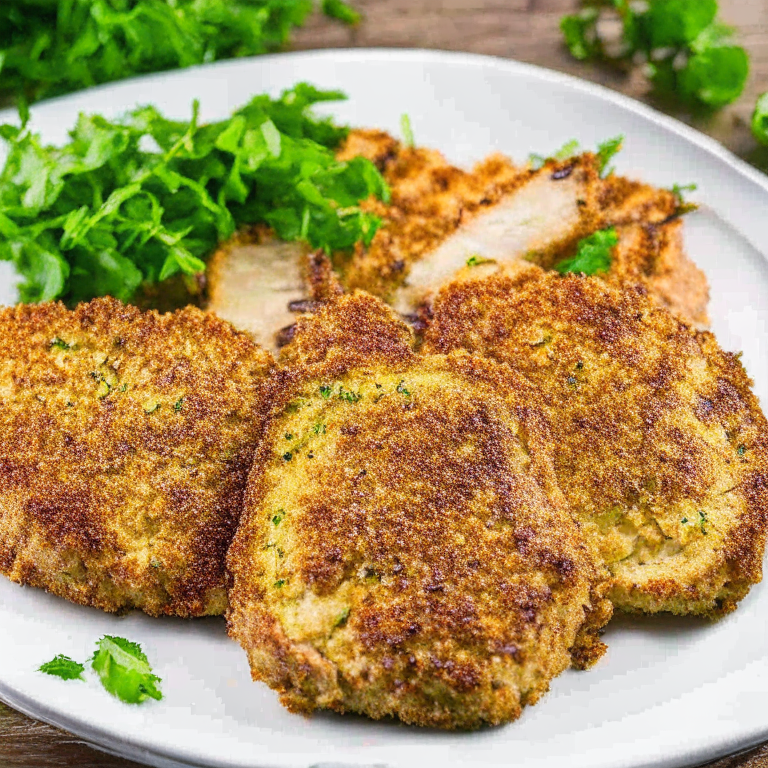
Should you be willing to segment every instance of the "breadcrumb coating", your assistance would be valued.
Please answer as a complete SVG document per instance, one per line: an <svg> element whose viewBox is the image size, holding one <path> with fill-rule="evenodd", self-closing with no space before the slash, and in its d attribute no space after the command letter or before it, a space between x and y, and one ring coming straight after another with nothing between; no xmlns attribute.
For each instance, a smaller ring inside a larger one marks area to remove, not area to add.
<svg viewBox="0 0 768 768"><path fill-rule="evenodd" d="M113 612L137 607L153 615L194 616L220 614L226 609L225 555L238 521L244 489L263 418L262 384L273 363L271 356L226 323L191 307L168 315L146 312L105 297L69 310L59 303L0 309L0 535L0 571L18 583L40 587L71 601Z"/></svg>

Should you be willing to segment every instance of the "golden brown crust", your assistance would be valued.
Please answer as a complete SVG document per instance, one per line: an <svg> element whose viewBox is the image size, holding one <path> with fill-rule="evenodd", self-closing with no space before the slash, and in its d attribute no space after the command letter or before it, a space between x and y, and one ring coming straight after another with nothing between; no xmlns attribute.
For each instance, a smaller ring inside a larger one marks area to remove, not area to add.
<svg viewBox="0 0 768 768"><path fill-rule="evenodd" d="M247 650L254 677L280 691L283 703L294 711L308 712L316 708L361 712L375 718L393 715L413 724L446 728L471 728L510 721L548 689L549 680L572 662L586 667L605 651L597 635L610 616L604 577L594 565L553 479L547 425L535 403L535 392L507 367L463 354L422 357L413 353L410 333L384 305L367 295L345 296L302 321L282 367L271 380L274 411L250 478L243 519L228 559L232 580L228 628Z"/></svg>
<svg viewBox="0 0 768 768"><path fill-rule="evenodd" d="M641 287L620 291L594 278L560 277L530 268L512 275L496 274L481 280L456 281L444 289L434 307L434 320L426 335L426 350L445 353L461 348L508 363L536 385L546 399L556 445L555 468L561 487L594 547L614 574L611 598L623 609L716 615L729 611L760 578L766 531L767 425L738 357L722 352L711 334L694 332L664 310L654 306Z"/></svg>
<svg viewBox="0 0 768 768"><path fill-rule="evenodd" d="M262 383L272 364L271 357L225 323L192 307L167 316L143 312L107 297L69 311L61 304L21 306L0 311L0 532L0 570L17 582L41 587L73 601L111 611L137 607L151 614L197 615L222 613L225 607L224 556L236 526L264 407L260 394Z"/></svg>

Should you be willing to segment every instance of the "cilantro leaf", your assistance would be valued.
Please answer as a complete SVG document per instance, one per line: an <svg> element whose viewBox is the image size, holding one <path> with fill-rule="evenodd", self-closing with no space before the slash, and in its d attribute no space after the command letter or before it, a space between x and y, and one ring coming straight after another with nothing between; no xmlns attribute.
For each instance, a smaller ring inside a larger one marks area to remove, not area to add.
<svg viewBox="0 0 768 768"><path fill-rule="evenodd" d="M177 274L192 275L204 271L206 257L239 226L266 221L284 240L301 240L330 252L349 250L358 242L369 244L381 222L376 216L361 209L358 203L374 195L387 200L387 185L373 164L361 157L339 163L332 152L348 131L326 118L314 118L309 110L314 103L344 98L338 91L325 92L302 83L275 99L258 95L228 120L199 126L197 103L189 121L171 121L149 105L113 122L97 115L81 115L63 148L48 146L26 128L0 126L0 135L9 143L9 153L0 175L0 260L12 261L23 278L19 291L23 302L38 302L60 298L71 304L105 294L129 301L142 284L158 283Z"/></svg>
<svg viewBox="0 0 768 768"><path fill-rule="evenodd" d="M301 26L314 9L312 0L102 0L3 0L0 4L0 100L10 96L25 97L32 101L144 73L160 71L280 50L296 27ZM325 0L322 7L328 15L348 23L356 23L358 15L341 0Z"/></svg>
<svg viewBox="0 0 768 768"><path fill-rule="evenodd" d="M614 227L596 232L578 243L577 252L574 256L563 260L554 266L555 270L562 274L573 273L591 275L609 271L612 261L612 249L618 244L618 237Z"/></svg>
<svg viewBox="0 0 768 768"><path fill-rule="evenodd" d="M755 137L761 144L768 145L768 92L763 94L758 98L751 122L752 132Z"/></svg>
<svg viewBox="0 0 768 768"><path fill-rule="evenodd" d="M107 691L125 703L138 704L149 698L161 700L162 694L159 688L160 678L153 674L147 658L139 645L120 637L104 636L99 642L91 663L94 670L98 673L102 683Z"/></svg>
<svg viewBox="0 0 768 768"><path fill-rule="evenodd" d="M355 25L359 23L361 19L361 15L356 11L347 3L342 0L323 0L322 5L322 10L325 15L339 20L350 25Z"/></svg>
<svg viewBox="0 0 768 768"><path fill-rule="evenodd" d="M84 665L79 663L64 655L59 655L50 661L40 666L38 670L46 674L59 677L64 680L74 680L76 679L83 680Z"/></svg>

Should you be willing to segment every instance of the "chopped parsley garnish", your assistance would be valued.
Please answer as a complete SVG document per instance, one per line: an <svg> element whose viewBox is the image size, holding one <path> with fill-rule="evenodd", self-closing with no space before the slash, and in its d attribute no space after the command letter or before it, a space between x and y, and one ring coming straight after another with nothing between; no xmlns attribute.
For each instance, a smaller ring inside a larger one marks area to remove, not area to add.
<svg viewBox="0 0 768 768"><path fill-rule="evenodd" d="M325 399L329 399L332 393L332 386L321 385L319 389L320 396Z"/></svg>
<svg viewBox="0 0 768 768"><path fill-rule="evenodd" d="M746 447L742 444L740 444L737 448L737 454L739 457L743 457L745 455L746 451Z"/></svg>
<svg viewBox="0 0 768 768"><path fill-rule="evenodd" d="M286 44L293 29L302 25L313 9L313 0L113 0L98 3L91 0L49 0L31 3L27 0L4 0L0 5L0 47L4 60L0 75L0 99L12 95L24 96L30 100L51 97L94 85L145 73L185 67L219 60L278 51ZM321 8L326 15L351 24L359 22L359 15L342 0L325 0Z"/></svg>
<svg viewBox="0 0 768 768"><path fill-rule="evenodd" d="M325 424L321 423L315 423L312 428L312 432L315 434L326 434L327 428Z"/></svg>
<svg viewBox="0 0 768 768"><path fill-rule="evenodd" d="M285 514L285 510L279 509L276 514L272 517L272 521L273 525L277 526L281 523L284 518Z"/></svg>
<svg viewBox="0 0 768 768"><path fill-rule="evenodd" d="M401 380L397 386L396 389L397 392L409 398L411 397L410 391L406 388L404 384L404 380Z"/></svg>
<svg viewBox="0 0 768 768"><path fill-rule="evenodd" d="M174 411L177 413L181 412L183 408L184 398L185 397L181 397L175 402L174 407Z"/></svg>
<svg viewBox="0 0 768 768"><path fill-rule="evenodd" d="M347 402L352 403L357 403L362 399L363 395L357 392L347 391L344 390L343 386L340 385L338 394L338 398Z"/></svg>
<svg viewBox="0 0 768 768"><path fill-rule="evenodd" d="M676 215L682 215L697 210L698 206L694 203L687 202L685 199L685 193L696 191L698 187L694 184L682 185L674 184L671 190L677 201L677 206Z"/></svg>
<svg viewBox="0 0 768 768"><path fill-rule="evenodd" d="M701 531L703 535L707 535L707 532L705 528L706 523L708 522L706 513L699 511L699 523Z"/></svg>
<svg viewBox="0 0 768 768"><path fill-rule="evenodd" d="M291 441L293 439L294 435L291 433L285 433L285 435L284 436L287 441Z"/></svg>
<svg viewBox="0 0 768 768"><path fill-rule="evenodd" d="M49 675L56 676L64 680L71 680L78 679L83 680L84 665L79 663L64 655L58 655L52 660L40 666L38 671L42 672Z"/></svg>
<svg viewBox="0 0 768 768"><path fill-rule="evenodd" d="M7 142L9 152L0 176L0 260L12 261L23 278L18 291L23 302L40 302L60 298L70 304L107 294L128 302L142 284L153 284L177 275L194 275L204 271L206 258L241 225L267 223L283 240L299 240L329 252L349 250L359 242L370 244L381 220L358 205L373 195L387 200L388 188L374 164L360 157L345 162L337 161L333 151L348 133L329 119L313 117L309 109L317 103L342 99L343 94L300 84L275 99L260 94L226 120L199 125L197 102L188 121L169 120L152 106L141 107L114 122L97 115L81 115L63 147L47 146L25 126L0 125L0 136Z"/></svg>
<svg viewBox="0 0 768 768"><path fill-rule="evenodd" d="M403 135L403 143L408 148L413 148L415 145L415 141L410 118L408 114L403 114L400 121L401 131Z"/></svg>
<svg viewBox="0 0 768 768"><path fill-rule="evenodd" d="M483 257L478 254L474 254L468 258L466 262L466 266L472 267L488 263L494 263L495 260Z"/></svg>
<svg viewBox="0 0 768 768"><path fill-rule="evenodd" d="M612 249L618 244L618 236L614 227L605 230L601 230L583 239L578 243L576 255L562 261L555 265L554 269L562 274L571 273L590 275L606 272L610 269L612 261Z"/></svg>
<svg viewBox="0 0 768 768"><path fill-rule="evenodd" d="M337 617L334 622L334 628L337 628L343 626L347 623L351 610L349 607L346 607Z"/></svg>
<svg viewBox="0 0 768 768"><path fill-rule="evenodd" d="M293 456L292 452L288 451L283 454L282 457L286 462L292 460Z"/></svg>
<svg viewBox="0 0 768 768"><path fill-rule="evenodd" d="M613 158L622 148L624 137L621 135L608 140L598 145L597 155L599 164L598 167L601 178L605 178L613 173L614 168L608 166Z"/></svg>
<svg viewBox="0 0 768 768"><path fill-rule="evenodd" d="M688 523L688 519L687 517L683 517L681 521L682 524L686 524Z"/></svg>
<svg viewBox="0 0 768 768"><path fill-rule="evenodd" d="M161 700L162 694L159 688L160 678L153 674L152 669L140 645L119 637L105 636L98 642L96 652L91 660L92 667L98 674L107 691L125 703L138 704L149 698Z"/></svg>
<svg viewBox="0 0 768 768"><path fill-rule="evenodd" d="M65 350L69 350L71 348L69 344L60 338L56 337L50 342L49 347L54 348Z"/></svg>
<svg viewBox="0 0 768 768"><path fill-rule="evenodd" d="M276 588L281 588L285 585L286 581L285 579L279 579L275 581L274 586Z"/></svg>
<svg viewBox="0 0 768 768"><path fill-rule="evenodd" d="M560 25L567 45L573 57L582 60L597 60L623 68L634 65L644 66L657 92L678 102L715 108L720 108L736 100L743 91L749 71L749 59L745 50L733 42L734 30L717 20L718 0L649 0L641 4L622 0L595 3L585 1L583 11L563 17ZM617 12L622 26L621 40L615 45L603 37L603 27L600 23L604 15Z"/></svg>

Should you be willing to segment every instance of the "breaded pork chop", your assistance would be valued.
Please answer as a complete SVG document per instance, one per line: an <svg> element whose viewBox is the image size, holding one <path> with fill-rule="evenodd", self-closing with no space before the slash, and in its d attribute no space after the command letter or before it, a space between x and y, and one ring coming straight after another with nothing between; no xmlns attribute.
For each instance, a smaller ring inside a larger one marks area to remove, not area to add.
<svg viewBox="0 0 768 768"><path fill-rule="evenodd" d="M539 389L546 401L555 443L555 469L558 482L595 551L614 575L611 597L615 605L626 610L717 615L731 611L761 577L768 508L767 424L737 356L722 351L711 333L693 331L650 301L641 288L619 290L595 278L561 277L529 267L514 274L496 274L476 280L467 275L444 288L435 305L433 322L426 335L425 349L445 354L461 348L509 364Z"/></svg>
<svg viewBox="0 0 768 768"><path fill-rule="evenodd" d="M249 481L243 519L228 557L231 576L229 631L247 650L254 678L276 689L289 710L304 712L322 708L363 713L374 718L396 716L409 723L446 728L471 728L510 721L548 689L549 680L572 663L587 667L605 649L595 635L610 616L610 605L602 596L607 584L591 558L554 483L546 447L546 427L534 402L518 390L518 379L507 367L461 353L448 356L415 356L407 329L371 296L358 294L341 298L310 319L303 318L275 384L275 409Z"/></svg>
<svg viewBox="0 0 768 768"><path fill-rule="evenodd" d="M70 311L58 303L0 310L0 569L15 582L41 587L72 601L112 611L136 607L149 613L191 616L222 613L226 606L224 559L239 517L245 485L262 421L261 386L272 364L272 357L224 322L191 308L167 315L141 312L112 299L99 299Z"/></svg>

